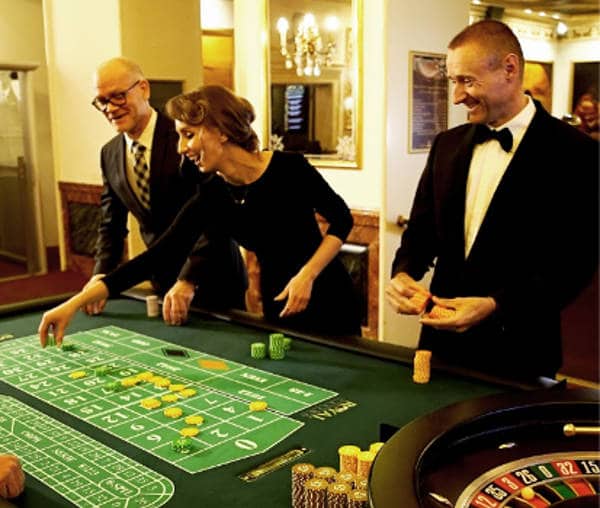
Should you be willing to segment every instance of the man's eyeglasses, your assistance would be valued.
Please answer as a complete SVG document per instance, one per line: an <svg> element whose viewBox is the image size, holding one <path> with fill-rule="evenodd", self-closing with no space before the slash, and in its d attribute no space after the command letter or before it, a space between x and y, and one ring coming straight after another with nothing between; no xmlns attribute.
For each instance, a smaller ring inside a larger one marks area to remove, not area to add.
<svg viewBox="0 0 600 508"><path fill-rule="evenodd" d="M98 110L102 112L106 111L109 103L115 106L122 106L126 104L127 100L127 95L133 88L139 84L141 80L137 80L137 81L124 91L115 93L107 97L95 97L91 104Z"/></svg>

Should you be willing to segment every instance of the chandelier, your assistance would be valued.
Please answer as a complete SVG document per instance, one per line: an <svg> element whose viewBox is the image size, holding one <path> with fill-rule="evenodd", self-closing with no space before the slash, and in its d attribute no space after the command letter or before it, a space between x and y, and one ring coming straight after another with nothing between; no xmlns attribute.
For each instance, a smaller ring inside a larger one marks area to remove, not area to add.
<svg viewBox="0 0 600 508"><path fill-rule="evenodd" d="M285 17L279 18L276 25L280 38L281 55L285 58L285 69L292 69L295 64L297 76L319 76L323 66L328 66L332 63L336 48L335 40L333 34L339 27L339 19L335 16L326 17L325 24L326 30L330 35L329 39L324 43L313 13L307 13L301 19L293 36L293 54L288 49L288 42L287 33L291 26Z"/></svg>

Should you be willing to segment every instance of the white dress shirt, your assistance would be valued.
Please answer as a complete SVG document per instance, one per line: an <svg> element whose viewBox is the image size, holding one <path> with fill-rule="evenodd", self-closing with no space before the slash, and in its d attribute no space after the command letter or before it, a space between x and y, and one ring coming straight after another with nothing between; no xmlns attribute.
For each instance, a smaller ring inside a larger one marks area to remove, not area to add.
<svg viewBox="0 0 600 508"><path fill-rule="evenodd" d="M510 152L505 152L498 141L494 139L489 140L484 143L475 146L470 165L467 182L464 225L465 233L465 258L468 256L479 230L494 194L535 113L535 106L530 96L525 107L513 118L495 129L497 130L508 128L513 136L513 145Z"/></svg>
<svg viewBox="0 0 600 508"><path fill-rule="evenodd" d="M157 120L157 114L155 110L151 108L151 116L149 121L141 135L137 140L133 140L127 133L124 134L126 143L126 174L128 182L139 201L140 199L140 191L136 181L138 180L133 168L135 164L134 156L132 152L131 147L134 141L138 141L142 145L146 147L144 154L145 159L148 166L148 169L151 173L151 165L150 165L152 149L152 142Z"/></svg>

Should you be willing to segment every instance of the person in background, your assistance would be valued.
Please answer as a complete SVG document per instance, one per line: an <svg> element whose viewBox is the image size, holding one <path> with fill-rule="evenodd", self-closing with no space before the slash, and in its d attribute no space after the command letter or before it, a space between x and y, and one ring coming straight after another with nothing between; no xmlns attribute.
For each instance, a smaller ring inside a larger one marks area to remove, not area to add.
<svg viewBox="0 0 600 508"><path fill-rule="evenodd" d="M25 476L18 458L14 455L2 454L0 457L0 498L9 499L19 496L23 492L25 485Z"/></svg>
<svg viewBox="0 0 600 508"><path fill-rule="evenodd" d="M352 226L352 216L343 199L335 193L316 169L300 154L259 150L257 135L252 128L254 110L249 102L221 86L205 86L196 91L177 96L167 103L167 113L174 119L179 137L178 150L196 165L203 176L212 177L208 186L189 202L166 233L145 252L89 286L68 301L44 314L39 329L41 344L45 345L50 329L60 344L66 327L77 307L114 295L147 277L157 260L167 261L170 256L188 252L197 236L204 232L220 231L229 234L243 246L256 253L260 266L264 314L268 321L293 329L337 336L360 334L360 317L357 300L350 277L337 255ZM314 212L321 214L330 223L327 232L322 236Z"/></svg>
<svg viewBox="0 0 600 508"><path fill-rule="evenodd" d="M100 64L95 73L96 95L92 103L104 116L117 132L116 136L103 146L101 153L103 188L101 199L102 216L99 227L94 272L90 285L121 264L127 229L127 216L129 212L137 218L144 243L149 246L166 230L185 203L204 185L206 180L188 160L181 164L181 158L177 152L177 135L172 121L149 106L150 86L137 63L119 56ZM218 309L231 307L243 309L247 279L244 264L237 244L221 233L210 238L202 236L188 260L181 259L171 264L158 263L150 277L156 292L164 295L163 316L167 323L176 325L184 322L192 300L199 306ZM105 299L83 307L88 314L97 314L104 308Z"/></svg>
<svg viewBox="0 0 600 508"><path fill-rule="evenodd" d="M422 311L414 295L428 293L418 281L435 265L430 291L436 312L428 307L421 317L422 326L419 348L432 350L434 356L452 364L515 378L553 377L561 365L560 311L590 280L598 265L598 144L567 124L550 116L539 103L522 92L523 56L519 42L508 26L496 20L485 20L467 27L450 42L447 59L448 76L454 87L454 103L466 106L470 122L439 134L434 141L413 202L409 222L393 262L392 279L386 289L387 300L398 313L416 315Z"/></svg>

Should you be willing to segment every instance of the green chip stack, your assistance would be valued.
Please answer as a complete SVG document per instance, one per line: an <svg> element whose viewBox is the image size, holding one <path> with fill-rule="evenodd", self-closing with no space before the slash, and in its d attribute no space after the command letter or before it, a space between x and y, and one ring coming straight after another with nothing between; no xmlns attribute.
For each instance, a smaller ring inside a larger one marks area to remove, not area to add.
<svg viewBox="0 0 600 508"><path fill-rule="evenodd" d="M251 357L257 359L262 359L266 358L266 344L262 342L251 343Z"/></svg>
<svg viewBox="0 0 600 508"><path fill-rule="evenodd" d="M274 360L280 360L285 358L285 336L280 333L273 333L269 335L269 357Z"/></svg>
<svg viewBox="0 0 600 508"><path fill-rule="evenodd" d="M284 337L284 347L285 351L287 351L291 350L292 344L292 339L288 337Z"/></svg>

